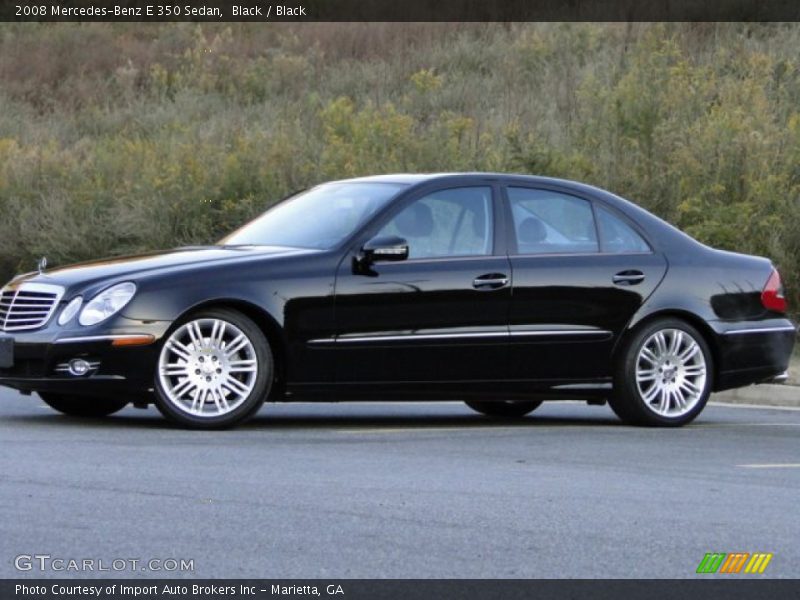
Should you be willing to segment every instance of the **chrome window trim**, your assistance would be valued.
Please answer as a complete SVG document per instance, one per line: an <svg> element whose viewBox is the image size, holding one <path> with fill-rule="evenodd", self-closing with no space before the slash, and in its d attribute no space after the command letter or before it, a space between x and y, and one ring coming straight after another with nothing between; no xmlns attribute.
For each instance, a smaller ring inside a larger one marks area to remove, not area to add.
<svg viewBox="0 0 800 600"><path fill-rule="evenodd" d="M599 257L650 256L655 254L653 250L645 252L577 252L571 253L567 252L539 253L520 253L508 254L509 258L536 258L559 257Z"/></svg>

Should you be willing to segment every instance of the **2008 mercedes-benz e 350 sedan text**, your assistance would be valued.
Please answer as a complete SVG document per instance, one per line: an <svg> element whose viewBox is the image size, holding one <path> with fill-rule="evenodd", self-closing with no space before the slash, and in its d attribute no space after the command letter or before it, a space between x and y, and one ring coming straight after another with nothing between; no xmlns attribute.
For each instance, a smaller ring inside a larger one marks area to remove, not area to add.
<svg viewBox="0 0 800 600"><path fill-rule="evenodd" d="M186 427L213 428L235 425L254 414L264 401L371 399L460 399L486 415L521 416L535 409L542 400L571 398L608 403L626 423L681 426L696 418L714 391L785 377L797 329L785 316L786 306L779 274L768 259L710 249L628 201L594 187L556 179L492 174L446 175L389 175L326 183L292 197L214 245L98 261L18 276L2 290L0 313L0 384L39 395L53 408L70 415L101 416L116 412L130 402L143 407L153 401L164 415Z"/></svg>

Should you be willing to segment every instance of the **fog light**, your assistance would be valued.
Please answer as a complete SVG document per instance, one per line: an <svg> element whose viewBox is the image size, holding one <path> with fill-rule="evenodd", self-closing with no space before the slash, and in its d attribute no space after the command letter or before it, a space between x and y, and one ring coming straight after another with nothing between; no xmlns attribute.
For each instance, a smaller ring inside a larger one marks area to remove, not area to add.
<svg viewBox="0 0 800 600"><path fill-rule="evenodd" d="M88 375L98 370L100 366L100 361L92 361L81 358L74 358L67 362L59 363L55 368L55 372L61 374L67 374L74 377L79 377Z"/></svg>
<svg viewBox="0 0 800 600"><path fill-rule="evenodd" d="M91 365L86 361L82 359L72 359L68 364L68 369L70 374L76 376L80 376L84 375L91 369Z"/></svg>

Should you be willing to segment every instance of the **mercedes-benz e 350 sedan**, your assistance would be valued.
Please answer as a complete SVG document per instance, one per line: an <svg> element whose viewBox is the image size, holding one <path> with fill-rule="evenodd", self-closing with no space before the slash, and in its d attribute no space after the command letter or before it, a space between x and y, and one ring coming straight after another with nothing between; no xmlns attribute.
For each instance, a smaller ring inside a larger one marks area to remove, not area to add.
<svg viewBox="0 0 800 600"><path fill-rule="evenodd" d="M3 288L0 303L0 385L39 394L46 403L65 414L102 417L131 403L143 407L153 402L164 415L185 427L210 428L230 426L251 417L265 401L461 399L481 414L508 417L526 415L545 400L570 398L608 404L628 423L670 426L687 424L703 410L711 392L785 377L797 327L788 319L780 276L768 259L710 249L634 204L605 191L577 183L546 178L492 174L390 175L324 183L282 202L215 245L98 261L18 276Z"/></svg>

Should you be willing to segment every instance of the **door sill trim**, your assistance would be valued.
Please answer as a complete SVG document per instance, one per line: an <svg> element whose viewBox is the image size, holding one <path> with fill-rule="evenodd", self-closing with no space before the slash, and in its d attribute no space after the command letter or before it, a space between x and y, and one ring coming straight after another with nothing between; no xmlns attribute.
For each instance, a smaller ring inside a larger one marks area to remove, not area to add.
<svg viewBox="0 0 800 600"><path fill-rule="evenodd" d="M370 342L405 341L477 338L496 338L558 336L588 336L603 337L610 336L613 332L605 330L567 329L558 330L500 331L451 333L433 333L417 334L413 333L405 334L355 336L324 338L313 339L306 342L310 345L362 343Z"/></svg>

